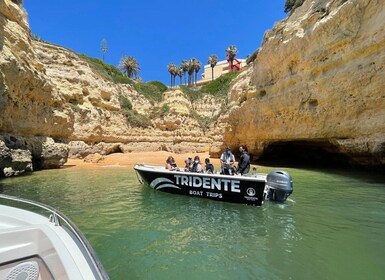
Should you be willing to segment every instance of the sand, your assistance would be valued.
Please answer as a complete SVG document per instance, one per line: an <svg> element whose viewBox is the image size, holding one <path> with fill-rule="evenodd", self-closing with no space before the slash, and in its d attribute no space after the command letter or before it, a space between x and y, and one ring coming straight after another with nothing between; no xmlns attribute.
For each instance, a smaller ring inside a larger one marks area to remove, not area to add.
<svg viewBox="0 0 385 280"><path fill-rule="evenodd" d="M64 167L81 168L94 168L108 166L122 166L133 167L137 163L143 163L165 165L165 162L168 156L173 156L176 162L179 167L184 167L184 160L188 157L193 157L197 155L199 156L202 163L204 163L205 158L209 158L209 153L185 154L176 154L164 151L158 151L156 152L144 152L120 153L116 153L105 156L102 160L97 163L86 162L82 159L68 159L68 160ZM210 160L214 165L216 169L220 166L219 159L215 158Z"/></svg>

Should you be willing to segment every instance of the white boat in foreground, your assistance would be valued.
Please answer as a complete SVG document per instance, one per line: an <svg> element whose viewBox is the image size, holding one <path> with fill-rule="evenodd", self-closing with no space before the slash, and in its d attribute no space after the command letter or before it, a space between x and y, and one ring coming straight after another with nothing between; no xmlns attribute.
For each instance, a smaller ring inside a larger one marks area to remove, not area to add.
<svg viewBox="0 0 385 280"><path fill-rule="evenodd" d="M89 243L81 232L70 220L57 210L48 206L28 200L18 198L0 194L0 279L10 280L14 280L79 279L85 279L89 280L96 279L110 279ZM34 211L4 205L5 203L9 205L24 205L22 208L38 209L39 212L43 211L49 214L45 216Z"/></svg>

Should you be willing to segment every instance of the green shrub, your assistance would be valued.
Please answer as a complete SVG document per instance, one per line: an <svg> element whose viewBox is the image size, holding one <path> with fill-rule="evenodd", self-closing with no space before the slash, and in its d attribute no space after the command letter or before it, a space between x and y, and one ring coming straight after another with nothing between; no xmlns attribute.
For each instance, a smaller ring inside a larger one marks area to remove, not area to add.
<svg viewBox="0 0 385 280"><path fill-rule="evenodd" d="M166 85L159 81L150 81L146 83L149 84L150 84L156 87L159 91L163 93L164 92L169 88Z"/></svg>
<svg viewBox="0 0 385 280"><path fill-rule="evenodd" d="M230 89L230 84L232 80L238 76L239 72L239 71L235 72L232 72L222 75L216 79L207 84L202 87L201 91L217 97L226 96L227 96L228 93Z"/></svg>
<svg viewBox="0 0 385 280"><path fill-rule="evenodd" d="M146 116L139 113L135 110L124 110L124 114L126 118L128 123L133 127L147 128L151 126L152 125L151 122Z"/></svg>
<svg viewBox="0 0 385 280"><path fill-rule="evenodd" d="M79 57L89 64L90 67L96 72L103 77L111 81L116 83L129 84L133 84L132 80L131 80L124 75L118 68L112 65L104 63L102 60L95 58L90 57L80 53Z"/></svg>
<svg viewBox="0 0 385 280"><path fill-rule="evenodd" d="M168 88L165 86L160 82L154 81L150 81L152 82L142 83L138 83L134 84L134 87L136 91L140 94L141 94L146 98L151 101L159 102L162 101L163 96L163 92Z"/></svg>
<svg viewBox="0 0 385 280"><path fill-rule="evenodd" d="M205 94L211 95L215 97L226 97L230 89L230 84L233 79L241 72L237 71L238 72L232 72L222 75L216 79L203 86L199 88L195 87L180 86L181 91L185 93L192 101L202 98Z"/></svg>
<svg viewBox="0 0 385 280"><path fill-rule="evenodd" d="M124 96L120 96L119 99L120 105L123 110L132 110L132 104L128 98Z"/></svg>
<svg viewBox="0 0 385 280"><path fill-rule="evenodd" d="M181 85L180 88L181 91L186 94L188 98L192 101L200 99L204 96L204 94L201 90L201 88L194 87L190 87L183 85Z"/></svg>
<svg viewBox="0 0 385 280"><path fill-rule="evenodd" d="M250 56L247 57L246 61L247 65L248 65L253 62L254 62L257 57L259 52L259 47L257 50L253 52Z"/></svg>
<svg viewBox="0 0 385 280"><path fill-rule="evenodd" d="M165 105L164 103L160 109L160 112L163 114L165 114L169 112L170 110L170 108L168 104L166 102Z"/></svg>

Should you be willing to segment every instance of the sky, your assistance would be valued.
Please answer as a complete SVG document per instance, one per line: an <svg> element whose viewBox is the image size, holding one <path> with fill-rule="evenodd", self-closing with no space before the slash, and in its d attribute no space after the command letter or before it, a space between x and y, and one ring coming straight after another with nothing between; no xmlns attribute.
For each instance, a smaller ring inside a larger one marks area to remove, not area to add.
<svg viewBox="0 0 385 280"><path fill-rule="evenodd" d="M103 39L107 40L108 50L105 56L105 62L117 66L124 55L136 57L141 69L139 76L143 81L159 80L169 86L170 82L170 75L167 70L167 65L171 63L179 65L183 59L197 58L202 64L201 73L210 55L214 54L218 56L219 61L225 59L225 50L231 45L235 45L238 50L237 58L245 58L260 47L264 34L268 30L272 29L275 23L285 18L284 8L285 0L262 1L252 0L223 1L215 0L156 1L152 0L129 1L125 0L79 0L73 1L53 0L24 0L24 6L27 11L31 32L39 36L42 40L62 46L81 54L102 59L103 55L100 46Z"/></svg>

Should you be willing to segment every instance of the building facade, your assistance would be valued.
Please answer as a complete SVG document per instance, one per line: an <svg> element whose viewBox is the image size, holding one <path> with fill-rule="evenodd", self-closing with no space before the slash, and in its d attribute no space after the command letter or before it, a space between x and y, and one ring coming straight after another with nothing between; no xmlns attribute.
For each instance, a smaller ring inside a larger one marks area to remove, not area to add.
<svg viewBox="0 0 385 280"><path fill-rule="evenodd" d="M212 73L215 80L217 78L222 75L230 72L230 68L228 60L218 61L214 68L212 72L212 70L211 66L209 64L204 66L204 71L202 74L202 78L201 80L196 83L198 84L205 84L210 81L212 80ZM233 71L237 71L241 69L245 66L246 66L246 59L234 59L233 64Z"/></svg>

